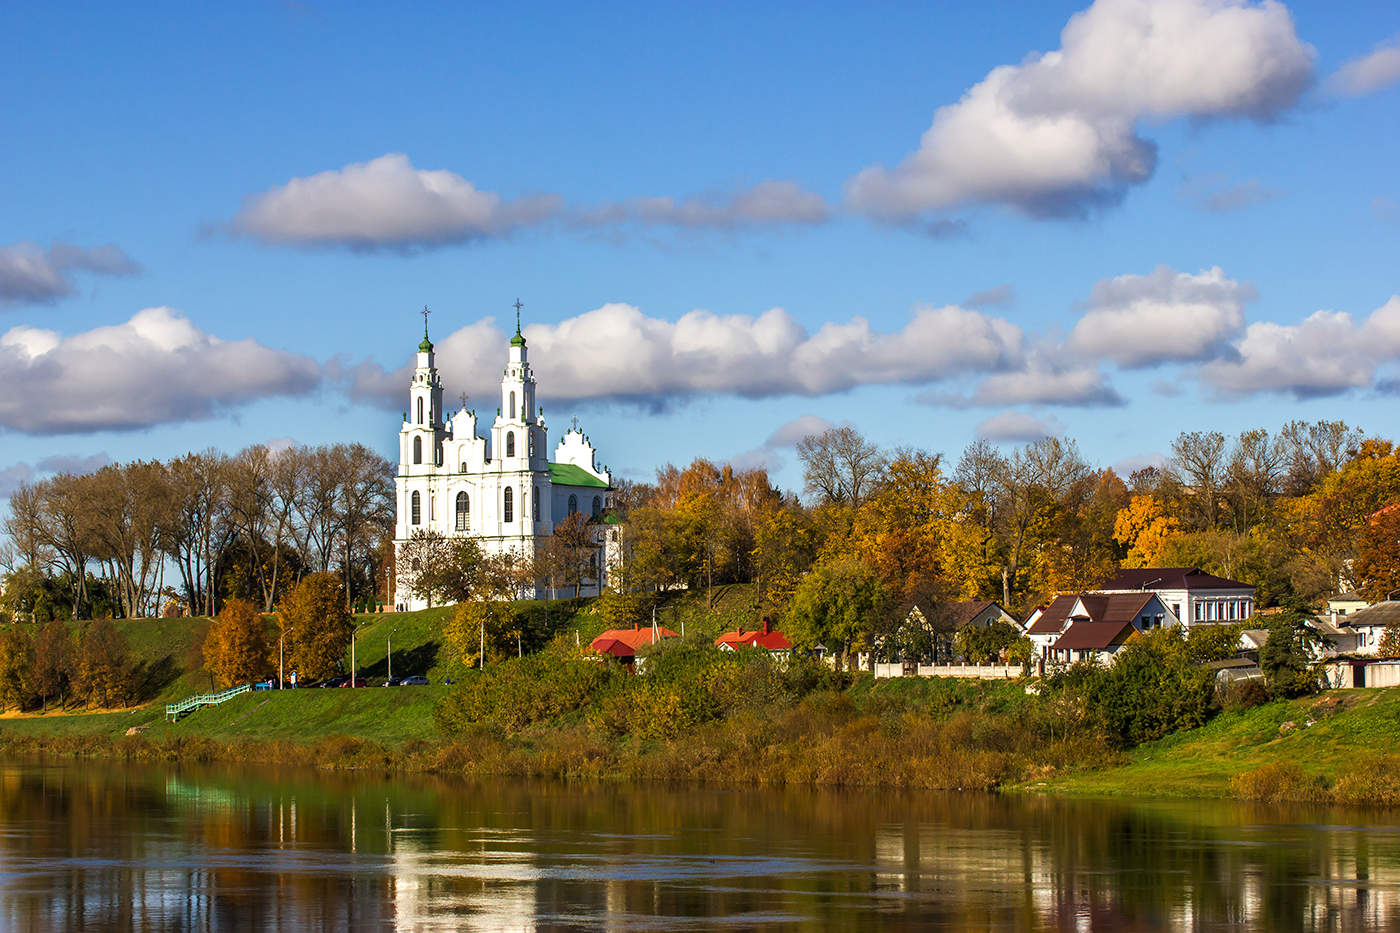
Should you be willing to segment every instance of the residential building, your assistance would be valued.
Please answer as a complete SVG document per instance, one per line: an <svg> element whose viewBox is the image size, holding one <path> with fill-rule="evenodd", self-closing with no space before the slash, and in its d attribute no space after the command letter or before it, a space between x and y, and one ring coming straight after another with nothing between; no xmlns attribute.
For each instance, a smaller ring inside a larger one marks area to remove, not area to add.
<svg viewBox="0 0 1400 933"><path fill-rule="evenodd" d="M1200 624L1228 624L1251 619L1254 614L1254 586L1209 574L1197 568L1140 568L1122 570L1093 589L1094 593L1113 594L1155 592L1175 619L1188 628Z"/></svg>
<svg viewBox="0 0 1400 933"><path fill-rule="evenodd" d="M1032 642L1035 656L1044 661L1067 663L1093 659L1111 663L1116 653L1138 633L1177 626L1177 620L1159 596L1152 592L1130 593L1094 593L1061 595L1044 608L1038 608L1026 619L1026 633Z"/></svg>

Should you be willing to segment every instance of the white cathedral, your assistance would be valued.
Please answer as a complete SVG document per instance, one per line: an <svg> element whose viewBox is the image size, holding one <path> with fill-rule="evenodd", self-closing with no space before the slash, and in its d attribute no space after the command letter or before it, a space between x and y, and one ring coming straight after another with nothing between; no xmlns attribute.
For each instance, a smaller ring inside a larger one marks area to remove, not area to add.
<svg viewBox="0 0 1400 933"><path fill-rule="evenodd" d="M526 340L520 331L517 302L517 330L512 337L500 387L500 405L486 437L479 436L476 411L463 408L450 415L443 408L443 390L426 324L410 389L410 406L401 426L399 468L396 480L395 553L418 531L434 531L449 537L471 535L488 555L512 552L527 560L560 520L581 511L596 521L603 517L612 483L608 470L597 465L596 453L586 435L575 426L564 435L550 461L547 457L547 430L542 411L536 404L536 384L527 356ZM598 528L596 566L581 593L595 596L606 583L606 545L617 541L616 532L607 540ZM406 575L396 578L394 603L401 610L423 609L428 604L408 591ZM542 588L520 594L528 597L545 595Z"/></svg>

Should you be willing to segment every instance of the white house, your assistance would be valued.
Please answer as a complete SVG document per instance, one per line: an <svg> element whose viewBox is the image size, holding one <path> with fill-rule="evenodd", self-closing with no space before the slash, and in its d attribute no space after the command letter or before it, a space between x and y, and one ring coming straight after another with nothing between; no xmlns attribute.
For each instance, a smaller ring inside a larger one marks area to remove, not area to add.
<svg viewBox="0 0 1400 933"><path fill-rule="evenodd" d="M1250 619L1254 614L1254 586L1211 575L1197 568L1140 568L1121 570L1113 577L1094 588L1092 592L1105 594L1153 592L1158 595L1174 617L1188 628L1198 624L1227 624Z"/></svg>
<svg viewBox="0 0 1400 933"><path fill-rule="evenodd" d="M1026 632L1039 659L1065 664L1093 658L1110 664L1117 652L1137 633L1178 626L1178 621L1158 595L1150 592L1108 594L1096 593L1058 595L1047 607L1038 607L1026 620Z"/></svg>
<svg viewBox="0 0 1400 933"><path fill-rule="evenodd" d="M517 331L510 340L500 388L500 404L483 437L475 410L444 411L442 386L425 323L400 434L399 470L396 479L396 551L418 531L432 530L449 537L469 535L476 538L486 554L514 553L527 560L565 517L583 511L592 521L602 519L611 486L610 472L597 464L597 455L587 436L576 426L566 432L550 460L547 454L547 429L542 410L536 403L536 384L517 319ZM617 534L604 534L600 523L594 533L597 545L591 576L582 593L595 595L605 583L611 548L620 544ZM401 569L393 602L403 609L425 608L426 602L408 593L412 568Z"/></svg>

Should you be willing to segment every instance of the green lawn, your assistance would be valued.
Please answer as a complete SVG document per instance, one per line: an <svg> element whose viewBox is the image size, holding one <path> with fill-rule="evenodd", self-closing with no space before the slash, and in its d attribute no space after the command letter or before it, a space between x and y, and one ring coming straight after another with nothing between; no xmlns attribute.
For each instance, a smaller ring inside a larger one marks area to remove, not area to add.
<svg viewBox="0 0 1400 933"><path fill-rule="evenodd" d="M1318 697L1268 703L1246 711L1222 713L1204 727L1182 732L1132 750L1125 766L1072 775L1033 785L1026 789L1063 794L1186 797L1229 796L1232 777L1270 762L1292 762L1308 773L1331 780L1370 756L1400 753L1400 688L1383 689L1330 691Z"/></svg>

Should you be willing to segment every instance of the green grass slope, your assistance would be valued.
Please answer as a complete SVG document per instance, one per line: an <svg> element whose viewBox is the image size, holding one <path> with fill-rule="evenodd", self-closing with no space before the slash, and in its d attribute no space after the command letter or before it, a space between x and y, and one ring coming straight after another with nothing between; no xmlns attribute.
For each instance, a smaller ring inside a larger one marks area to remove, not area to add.
<svg viewBox="0 0 1400 933"><path fill-rule="evenodd" d="M1331 781L1374 756L1400 751L1400 688L1362 690L1339 690L1298 700L1272 702L1248 710L1222 713L1202 728L1177 733L1133 750L1126 765L1076 774L1032 785L1028 789L1053 793L1104 796L1231 797L1230 781L1237 775L1269 763L1293 763L1309 775Z"/></svg>

